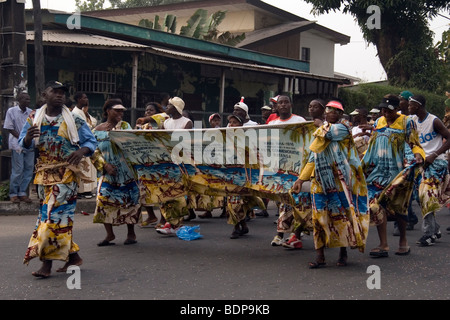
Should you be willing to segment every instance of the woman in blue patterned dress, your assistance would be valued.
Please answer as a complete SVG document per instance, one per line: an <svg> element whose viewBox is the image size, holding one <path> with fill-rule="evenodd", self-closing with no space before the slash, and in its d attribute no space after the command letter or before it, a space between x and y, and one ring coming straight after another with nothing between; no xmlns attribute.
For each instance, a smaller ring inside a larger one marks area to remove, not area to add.
<svg viewBox="0 0 450 320"><path fill-rule="evenodd" d="M312 214L313 231L316 254L316 261L308 263L310 268L317 268L325 265L324 247L340 248L337 266L347 266L347 247L357 248L363 253L365 246L369 225L369 217L367 213L367 188L357 151L352 137L350 124L342 118L344 110L342 104L338 101L332 100L326 106L325 112L326 122L313 134L314 139L310 146L311 153L309 160L291 190L298 194L304 181L311 180Z"/></svg>
<svg viewBox="0 0 450 320"><path fill-rule="evenodd" d="M386 231L388 217L393 217L397 221L400 234L398 255L404 255L410 253L406 237L407 211L413 188L415 176L418 172L414 166L407 166L416 163L422 163L425 157L425 153L420 145L417 131L413 120L409 117L398 113L399 99L396 95L386 95L379 106L382 111L382 116L373 124L373 131L367 151L361 160L368 187L371 224L376 225L380 242L378 246L370 251L370 255L374 257L387 257L389 248Z"/></svg>
<svg viewBox="0 0 450 320"><path fill-rule="evenodd" d="M124 243L127 245L136 243L136 235L134 229L134 225L140 221L141 214L140 195L139 188L134 175L120 151L111 142L109 136L109 131L114 130L131 130L129 123L122 121L123 113L126 109L122 104L121 99L108 99L103 108L106 121L101 124L94 129L94 134L98 141L98 145L97 149L92 157L93 162L101 176L99 181L94 219L94 223L103 223L107 234L104 240L98 243L98 246L104 246L111 245L115 237L113 230L113 226L127 224L127 237Z"/></svg>

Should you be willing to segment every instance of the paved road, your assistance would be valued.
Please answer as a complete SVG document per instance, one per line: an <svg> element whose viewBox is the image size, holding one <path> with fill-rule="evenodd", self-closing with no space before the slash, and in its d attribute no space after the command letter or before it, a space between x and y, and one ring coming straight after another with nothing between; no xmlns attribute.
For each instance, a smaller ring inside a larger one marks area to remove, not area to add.
<svg viewBox="0 0 450 320"><path fill-rule="evenodd" d="M439 243L431 247L417 247L414 242L421 236L419 228L407 232L412 249L410 256L400 257L393 254L397 246L398 237L389 236L391 254L389 258L375 259L354 250L349 251L349 265L343 268L335 266L339 249L326 249L328 267L311 271L306 264L315 257L312 237L305 236L303 250L289 250L279 247L271 247L270 242L275 233L275 209L271 205L269 218L258 217L249 222L250 234L235 240L228 239L232 229L224 219L218 219L219 211L213 213L217 218L190 221L188 225L199 225L203 240L187 241L158 234L152 229L137 228L138 243L130 246L123 245L126 233L126 227L116 227L116 246L99 247L95 244L104 237L103 225L92 224L92 216L76 215L74 239L81 247L81 255L84 261L79 274L81 289L69 289L66 284L71 274L54 272L49 279L39 279L31 276L31 272L39 268L40 262L36 259L31 261L29 266L22 265L22 261L28 241L35 223L35 216L0 216L0 300L15 299L19 300L30 299L47 300L60 299L107 300L111 299L200 300L301 300L331 299L360 300L408 299L421 300L450 298L450 281L448 264L450 252L450 236L445 230L450 224L450 215L446 209L438 213L438 220L442 227L443 235ZM368 289L367 279L374 274L366 272L371 264L380 267L380 289ZM377 245L377 230L371 226L367 249ZM55 262L54 270L63 263ZM389 224L390 235L392 230L392 223Z"/></svg>

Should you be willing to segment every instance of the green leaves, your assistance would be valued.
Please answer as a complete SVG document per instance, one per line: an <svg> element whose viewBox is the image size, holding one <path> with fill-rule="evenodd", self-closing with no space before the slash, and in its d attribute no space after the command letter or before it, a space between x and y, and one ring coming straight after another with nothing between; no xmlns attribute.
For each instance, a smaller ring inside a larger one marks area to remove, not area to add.
<svg viewBox="0 0 450 320"><path fill-rule="evenodd" d="M435 92L441 91L444 86L449 83L449 72L446 72L438 58L434 51L442 47L433 48L433 35L428 26L428 19L437 15L441 9L450 9L450 2L445 0L321 0L304 0L313 5L313 12L317 14L333 11L340 11L351 14L356 20L366 40L376 46L381 63L387 74L390 84L395 85L410 86ZM370 28L366 23L371 15L367 10L371 6L376 5L379 9L380 28Z"/></svg>

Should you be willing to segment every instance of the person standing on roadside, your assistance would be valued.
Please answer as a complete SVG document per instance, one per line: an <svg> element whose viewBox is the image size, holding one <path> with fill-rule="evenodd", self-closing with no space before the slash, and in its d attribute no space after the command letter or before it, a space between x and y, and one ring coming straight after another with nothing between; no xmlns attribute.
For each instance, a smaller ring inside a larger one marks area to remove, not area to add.
<svg viewBox="0 0 450 320"><path fill-rule="evenodd" d="M86 94L82 92L78 92L74 94L75 105L71 112L78 115L84 120L85 120L91 131L94 129L97 124L97 119L89 114L88 110L89 108L89 100ZM93 192L96 192L97 182L97 173L96 169L93 164L89 161L87 166L84 171L86 175L90 177L93 182L88 182L80 183L78 192L79 196L84 198L89 199L93 198Z"/></svg>
<svg viewBox="0 0 450 320"><path fill-rule="evenodd" d="M25 149L20 146L18 141L20 133L29 116L32 111L29 107L30 103L30 98L29 94L25 92L21 92L17 97L18 105L10 108L7 110L4 124L4 129L8 130L9 134L9 149L11 149L11 171L9 196L11 202L16 203L23 201L30 204L32 201L28 196L28 188L33 175L35 152L34 154L34 149Z"/></svg>

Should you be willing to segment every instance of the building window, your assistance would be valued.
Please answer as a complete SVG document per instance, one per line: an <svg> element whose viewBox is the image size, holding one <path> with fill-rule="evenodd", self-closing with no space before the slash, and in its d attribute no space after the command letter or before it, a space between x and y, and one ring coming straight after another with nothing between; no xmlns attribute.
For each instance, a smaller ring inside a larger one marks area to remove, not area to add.
<svg viewBox="0 0 450 320"><path fill-rule="evenodd" d="M85 71L79 73L78 77L77 86L77 90L81 92L89 93L116 94L116 76L114 73L102 71Z"/></svg>
<svg viewBox="0 0 450 320"><path fill-rule="evenodd" d="M310 48L304 47L302 47L301 50L301 60L310 62Z"/></svg>

